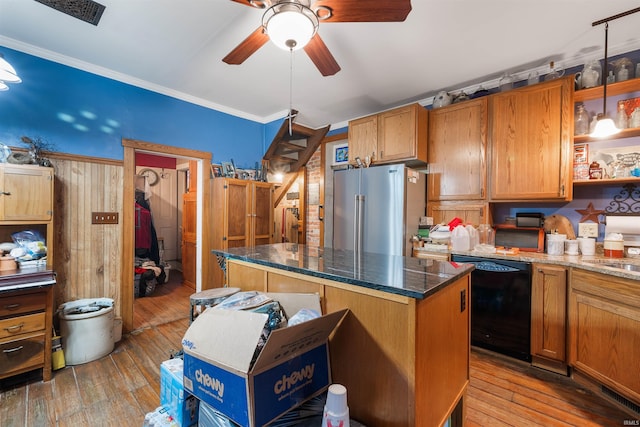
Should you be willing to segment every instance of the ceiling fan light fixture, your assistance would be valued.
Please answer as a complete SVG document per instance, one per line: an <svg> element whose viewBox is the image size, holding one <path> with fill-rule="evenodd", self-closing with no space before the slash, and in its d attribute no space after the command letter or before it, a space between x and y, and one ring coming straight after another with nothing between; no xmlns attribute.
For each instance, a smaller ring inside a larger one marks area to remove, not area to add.
<svg viewBox="0 0 640 427"><path fill-rule="evenodd" d="M22 81L18 75L15 69L6 61L0 52L0 81L8 83L21 83ZM5 89L0 89L1 90L7 90Z"/></svg>
<svg viewBox="0 0 640 427"><path fill-rule="evenodd" d="M313 37L317 31L318 25L318 19L314 12L307 6L294 1L290 2L282 2L272 6L266 11L263 17L263 25L269 38L275 45L284 50L297 50L303 48Z"/></svg>

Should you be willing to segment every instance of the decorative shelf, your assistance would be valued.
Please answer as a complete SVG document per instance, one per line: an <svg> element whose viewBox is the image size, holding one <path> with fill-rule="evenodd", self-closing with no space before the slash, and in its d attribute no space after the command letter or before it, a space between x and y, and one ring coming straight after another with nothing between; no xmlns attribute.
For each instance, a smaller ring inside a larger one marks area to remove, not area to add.
<svg viewBox="0 0 640 427"><path fill-rule="evenodd" d="M607 96L613 96L640 91L640 78L634 78L626 81L608 84L607 85ZM595 87L586 89L576 90L574 93L574 102L582 102L588 100L601 99L604 95L602 85Z"/></svg>
<svg viewBox="0 0 640 427"><path fill-rule="evenodd" d="M592 185L615 184L624 184L631 183L640 185L640 177L625 177L627 178L605 179L579 180L574 180L573 182L574 186Z"/></svg>
<svg viewBox="0 0 640 427"><path fill-rule="evenodd" d="M630 128L626 129L622 129L619 133L606 138L593 138L588 135L574 135L574 143L596 142L601 141L605 141L607 140L627 138L631 137L640 136L640 128Z"/></svg>

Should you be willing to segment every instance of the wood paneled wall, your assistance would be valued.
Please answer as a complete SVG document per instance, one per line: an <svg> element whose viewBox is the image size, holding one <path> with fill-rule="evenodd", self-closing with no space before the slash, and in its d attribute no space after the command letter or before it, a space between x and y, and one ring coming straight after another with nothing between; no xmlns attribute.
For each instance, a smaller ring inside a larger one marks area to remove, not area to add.
<svg viewBox="0 0 640 427"><path fill-rule="evenodd" d="M87 158L75 158L71 156L51 156L55 174L55 205L54 266L57 276L57 285L55 289L55 308L64 302L86 298L107 297L115 300L115 316L120 318L120 288L122 241L123 167L121 162ZM91 224L91 212L117 212L120 216L119 224Z"/></svg>

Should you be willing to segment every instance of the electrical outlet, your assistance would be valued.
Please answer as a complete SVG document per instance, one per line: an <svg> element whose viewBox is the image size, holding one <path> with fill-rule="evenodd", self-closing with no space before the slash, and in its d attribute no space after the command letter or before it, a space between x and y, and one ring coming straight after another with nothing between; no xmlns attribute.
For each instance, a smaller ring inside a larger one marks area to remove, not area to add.
<svg viewBox="0 0 640 427"><path fill-rule="evenodd" d="M593 237L597 238L598 236L598 224L596 223L579 223L578 226L578 233L579 237Z"/></svg>
<svg viewBox="0 0 640 427"><path fill-rule="evenodd" d="M118 212L92 212L92 224L118 224Z"/></svg>

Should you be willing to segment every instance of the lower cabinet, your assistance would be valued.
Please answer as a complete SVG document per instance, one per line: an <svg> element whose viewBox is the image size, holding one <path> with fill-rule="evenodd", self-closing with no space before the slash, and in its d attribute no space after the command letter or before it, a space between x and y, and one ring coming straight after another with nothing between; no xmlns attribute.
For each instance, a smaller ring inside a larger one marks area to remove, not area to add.
<svg viewBox="0 0 640 427"><path fill-rule="evenodd" d="M583 270L573 269L570 278L569 305L569 362L574 369L636 404L640 406L640 294L638 281Z"/></svg>
<svg viewBox="0 0 640 427"><path fill-rule="evenodd" d="M550 370L567 375L566 353L567 307L567 269L561 266L546 264L534 264L532 277L531 320L531 344L532 364Z"/></svg>
<svg viewBox="0 0 640 427"><path fill-rule="evenodd" d="M53 302L53 286L44 288L15 290L0 293L0 379L43 368L43 381L49 381L51 377L51 341Z"/></svg>

